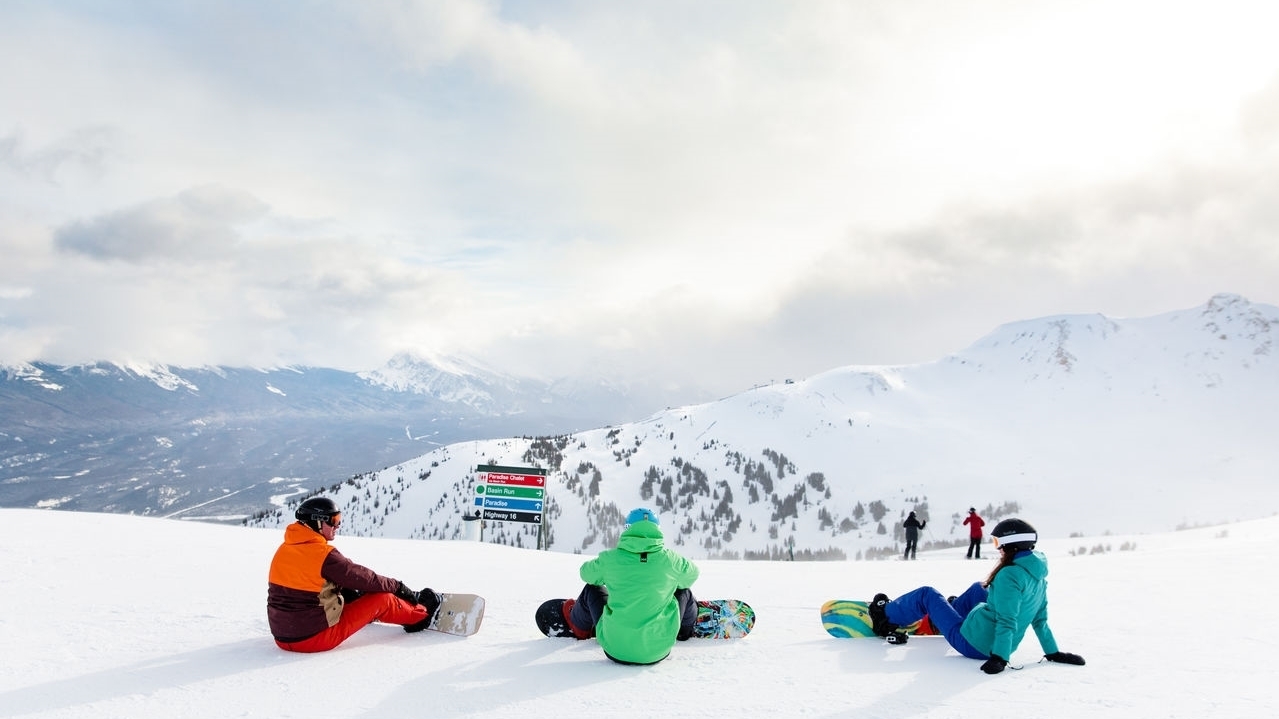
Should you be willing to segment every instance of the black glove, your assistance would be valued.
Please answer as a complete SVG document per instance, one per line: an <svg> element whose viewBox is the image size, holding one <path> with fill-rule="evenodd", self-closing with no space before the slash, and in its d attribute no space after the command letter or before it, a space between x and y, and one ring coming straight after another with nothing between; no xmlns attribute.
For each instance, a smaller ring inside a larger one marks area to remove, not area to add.
<svg viewBox="0 0 1279 719"><path fill-rule="evenodd" d="M1006 660L996 655L991 655L985 663L981 666L981 670L986 673L991 675L1000 673L1004 670L1007 664Z"/></svg>
<svg viewBox="0 0 1279 719"><path fill-rule="evenodd" d="M1084 658L1076 654L1063 652L1060 651L1044 655L1048 661L1081 666L1085 664Z"/></svg>
<svg viewBox="0 0 1279 719"><path fill-rule="evenodd" d="M394 592L394 595L408 603L416 605L418 602L418 598L417 593L410 589L401 581L398 585Z"/></svg>

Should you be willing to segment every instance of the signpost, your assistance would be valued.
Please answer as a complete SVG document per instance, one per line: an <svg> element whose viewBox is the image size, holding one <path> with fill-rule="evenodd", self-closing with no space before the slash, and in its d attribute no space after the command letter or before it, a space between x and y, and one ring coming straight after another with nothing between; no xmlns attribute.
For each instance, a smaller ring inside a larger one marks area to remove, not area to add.
<svg viewBox="0 0 1279 719"><path fill-rule="evenodd" d="M522 468L491 465L477 465L476 470L480 480L476 486L474 503L477 515L485 520L531 523L539 525L539 546L545 501L546 470L539 468Z"/></svg>

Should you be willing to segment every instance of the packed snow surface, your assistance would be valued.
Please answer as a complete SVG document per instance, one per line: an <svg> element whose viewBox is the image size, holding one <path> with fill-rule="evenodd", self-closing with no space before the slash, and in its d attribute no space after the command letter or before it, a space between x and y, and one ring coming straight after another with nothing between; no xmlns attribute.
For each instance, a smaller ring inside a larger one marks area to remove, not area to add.
<svg viewBox="0 0 1279 719"><path fill-rule="evenodd" d="M264 610L267 566L281 532L117 515L0 509L0 543L6 555L0 621L5 660L0 668L0 717L155 717L320 717L477 717L543 719L574 717L1028 717L1271 717L1279 707L1272 666L1279 620L1267 607L1271 568L1279 563L1279 517L1162 534L1045 540L1041 547L1050 559L1051 624L1062 649L1085 656L1085 668L1044 663L1032 632L1011 659L1023 669L989 677L937 638L920 638L897 648L875 639L837 640L823 631L817 609L826 599L895 595L925 583L952 594L988 572L994 560L965 561L962 548L920 554L918 561L790 562L700 561L699 596L746 598L759 612L755 631L744 640L680 642L667 660L649 667L622 666L607 660L595 642L542 638L532 621L541 600L577 592L579 556L478 543L337 537L345 555L411 585L484 594L489 608L480 633L468 639L373 624L332 652L306 656L280 651L269 637Z"/></svg>

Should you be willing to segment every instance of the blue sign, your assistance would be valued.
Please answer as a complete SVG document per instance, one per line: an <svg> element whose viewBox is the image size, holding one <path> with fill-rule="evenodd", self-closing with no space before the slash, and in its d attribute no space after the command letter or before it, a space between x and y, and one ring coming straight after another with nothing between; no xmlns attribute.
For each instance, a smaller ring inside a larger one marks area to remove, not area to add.
<svg viewBox="0 0 1279 719"><path fill-rule="evenodd" d="M543 500L507 498L502 498L489 496L475 497L475 505L487 509L496 509L522 511L543 512Z"/></svg>

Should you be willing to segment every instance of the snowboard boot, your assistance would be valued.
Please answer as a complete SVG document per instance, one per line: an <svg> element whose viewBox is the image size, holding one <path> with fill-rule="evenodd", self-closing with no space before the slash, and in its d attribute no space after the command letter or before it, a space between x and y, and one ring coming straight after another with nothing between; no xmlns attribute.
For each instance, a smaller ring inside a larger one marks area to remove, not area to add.
<svg viewBox="0 0 1279 719"><path fill-rule="evenodd" d="M573 637L579 640L591 639L594 635L594 631L585 631L580 629L574 625L571 619L571 611L577 601L573 599L568 599L563 603L562 613L566 624Z"/></svg>
<svg viewBox="0 0 1279 719"><path fill-rule="evenodd" d="M404 631L408 633L416 633L428 629L436 617L432 614L428 614L427 617L415 623L403 626Z"/></svg>
<svg viewBox="0 0 1279 719"><path fill-rule="evenodd" d="M417 593L417 603L421 605L427 609L431 617L435 616L440 605L443 599L441 595L428 587L421 590Z"/></svg>
<svg viewBox="0 0 1279 719"><path fill-rule="evenodd" d="M888 620L886 616L885 607L889 600L886 594L878 593L869 605L869 614L872 621L872 630L874 634L885 638L892 643L905 643L905 632L899 632L899 627ZM900 641L889 639L889 635L900 635Z"/></svg>
<svg viewBox="0 0 1279 719"><path fill-rule="evenodd" d="M437 618L437 611L442 601L442 596L427 587L417 592L417 603L425 608L428 613L426 617L418 622L404 626L404 632L415 633L430 628Z"/></svg>

